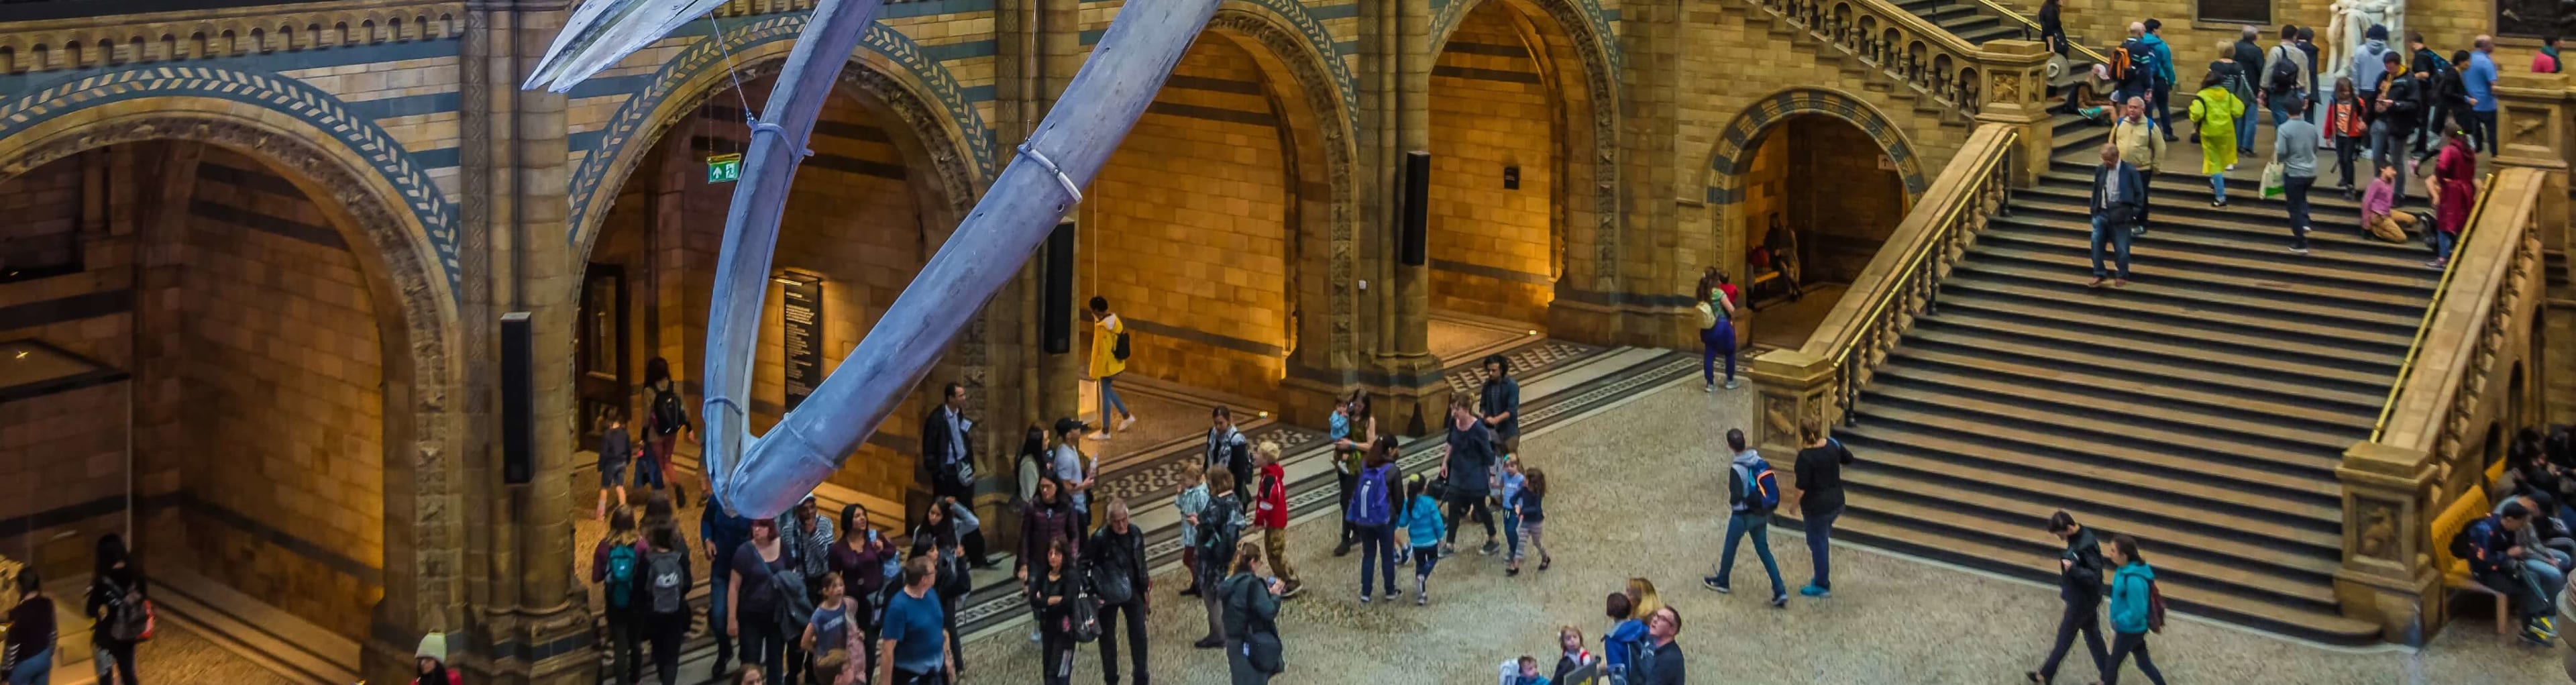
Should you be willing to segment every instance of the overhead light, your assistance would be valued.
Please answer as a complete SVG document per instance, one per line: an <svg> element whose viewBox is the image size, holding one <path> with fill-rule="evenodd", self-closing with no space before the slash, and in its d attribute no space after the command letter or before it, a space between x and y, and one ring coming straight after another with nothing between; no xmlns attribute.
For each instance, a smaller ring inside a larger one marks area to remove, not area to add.
<svg viewBox="0 0 2576 685"><path fill-rule="evenodd" d="M1526 334L1532 336L1538 335L1540 333L1534 329L1532 330L1528 330Z"/></svg>

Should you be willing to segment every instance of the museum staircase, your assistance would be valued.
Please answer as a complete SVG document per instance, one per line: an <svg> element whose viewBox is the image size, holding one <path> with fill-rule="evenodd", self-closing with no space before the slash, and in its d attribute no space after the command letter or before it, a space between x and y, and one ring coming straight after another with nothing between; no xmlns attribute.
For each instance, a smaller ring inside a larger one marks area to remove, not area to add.
<svg viewBox="0 0 2576 685"><path fill-rule="evenodd" d="M2283 201L2259 199L2246 182L2223 208L2211 207L2204 177L2169 173L2152 181L2152 229L2133 244L2133 280L2126 288L2090 288L2088 185L2104 130L2061 115L2053 124L2056 151L2031 186L2006 190L1993 126L1981 128L1943 181L1984 150L1998 169L1965 175L1984 195L1950 214L1984 215L1981 230L1967 221L1943 239L1953 262L1889 300L1916 310L1840 342L1822 328L1803 353L1853 346L1844 414L1852 423L1834 432L1859 458L1846 472L1850 508L1836 523L1836 536L1988 572L2054 583L2061 543L2042 528L2059 509L2102 534L2138 537L2170 603L2188 613L2318 642L2350 644L2379 641L2381 626L2342 615L2333 581L2344 560L2344 507L2336 470L2348 448L2371 437L2443 274L2425 267L2426 246L2372 241L2350 227L2358 208L2329 187L2313 194L2312 255L2289 253ZM1837 308L1867 321L1870 293L1856 287ZM1904 226L1887 249L1904 249ZM1929 198L1917 213L1944 209Z"/></svg>

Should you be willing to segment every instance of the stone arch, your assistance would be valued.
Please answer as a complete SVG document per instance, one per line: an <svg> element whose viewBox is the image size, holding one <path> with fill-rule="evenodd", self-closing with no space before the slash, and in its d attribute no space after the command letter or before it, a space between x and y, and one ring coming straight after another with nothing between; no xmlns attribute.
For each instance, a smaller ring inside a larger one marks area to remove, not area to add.
<svg viewBox="0 0 2576 685"><path fill-rule="evenodd" d="M273 110L229 98L163 95L99 104L103 116L47 119L21 128L0 128L0 179L8 179L82 152L123 144L168 141L198 143L223 148L263 164L310 199L346 245L363 278L375 319L381 366L383 505L382 601L372 610L371 631L390 626L455 628L447 612L462 601L457 574L464 568L462 522L455 518L458 446L450 443L462 418L448 411L462 384L452 370L460 364L452 330L459 314L426 238L436 235L420 223L420 205L383 173L382 163L345 144L345 135L312 125L308 116L260 116ZM400 642L412 636L376 637Z"/></svg>
<svg viewBox="0 0 2576 685"><path fill-rule="evenodd" d="M702 105L733 87L734 77L753 78L777 71L809 18L804 14L786 14L737 25L722 34L694 43L664 65L647 88L628 97L602 129L599 143L585 155L569 177L571 189L567 239L586 254L609 203L666 132ZM954 152L955 163L940 163L940 175L965 178L968 187L982 184L995 162L990 133L979 114L965 103L962 86L940 63L925 56L917 44L893 29L871 23L861 38L863 48L844 67L843 85L854 85L845 73L853 69L872 71L886 91L885 102L901 115L922 141L939 141L933 149ZM935 153L933 160L948 160L952 155Z"/></svg>
<svg viewBox="0 0 2576 685"><path fill-rule="evenodd" d="M1705 200L1712 205L1732 204L1741 199L1743 176L1737 172L1760 142L1761 137L1792 116L1803 114L1824 114L1848 122L1870 135L1899 167L1899 172L1909 195L1919 196L1928 186L1917 151L1905 137L1903 129L1869 103L1842 91L1820 88L1791 88L1760 99L1721 130L1721 138L1714 144L1704 171Z"/></svg>
<svg viewBox="0 0 2576 685"><path fill-rule="evenodd" d="M1350 80L1340 61L1304 31L1297 19L1264 4L1227 0L1211 20L1207 29L1236 42L1268 75L1289 132L1289 151L1298 207L1293 226L1292 274L1321 265L1324 278L1318 279L1310 272L1292 280L1291 366L1313 372L1354 369L1359 366L1354 284L1359 200ZM1313 197L1302 189L1325 187L1324 197Z"/></svg>
<svg viewBox="0 0 2576 685"><path fill-rule="evenodd" d="M1590 268L1578 271L1570 261L1579 257L1568 250L1566 272L1555 280L1560 293L1569 288L1598 293L1617 292L1615 282L1619 269L1621 215L1618 178L1619 114L1624 101L1619 74L1623 59L1605 13L1596 0L1450 0L1435 14L1429 49L1435 59L1445 51L1461 22L1486 2L1500 2L1513 11L1514 19L1536 34L1532 47L1547 54L1538 60L1552 87L1561 92L1579 87L1586 96L1580 111L1560 112L1556 115L1570 139L1558 142L1568 164L1580 163L1590 167L1588 180L1570 174L1558 184L1583 190L1578 207L1573 193L1563 193L1554 223L1570 233L1579 222L1566 214L1588 210L1592 232L1580 241L1590 244ZM1562 247L1576 242L1575 236L1561 234L1553 239ZM1592 281L1578 284L1569 279L1586 270ZM1567 83L1568 72L1579 72L1580 83Z"/></svg>

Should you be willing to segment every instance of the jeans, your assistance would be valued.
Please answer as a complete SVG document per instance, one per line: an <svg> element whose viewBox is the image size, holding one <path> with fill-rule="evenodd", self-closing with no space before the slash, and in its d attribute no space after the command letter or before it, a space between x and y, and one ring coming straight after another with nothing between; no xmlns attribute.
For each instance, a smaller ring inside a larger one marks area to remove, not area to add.
<svg viewBox="0 0 2576 685"><path fill-rule="evenodd" d="M2457 234L2435 228L2433 232L2436 239L2436 252L2438 260L2447 260L2451 257L2457 238Z"/></svg>
<svg viewBox="0 0 2576 685"><path fill-rule="evenodd" d="M651 658L658 673L660 685L677 685L679 677L678 665L681 651L690 627L690 615L685 611L665 616L651 616L647 618L651 644Z"/></svg>
<svg viewBox="0 0 2576 685"><path fill-rule="evenodd" d="M2266 106L2272 115L2272 122L2276 128L2286 122L2290 120L2291 116L2288 111L2288 104L2297 100L2305 95L2293 94L2292 96L2282 97L2270 97Z"/></svg>
<svg viewBox="0 0 2576 685"><path fill-rule="evenodd" d="M1363 597L1373 594L1374 581L1382 577L1388 594L1396 593L1395 570L1396 556L1391 525L1361 526L1358 533L1361 551L1360 578ZM1376 576L1371 573L1373 567L1380 571Z"/></svg>
<svg viewBox="0 0 2576 685"><path fill-rule="evenodd" d="M716 661L721 662L731 661L735 655L736 639L723 629L729 613L729 593L725 585L711 580L707 624L714 640ZM721 579L729 577L729 569L710 568L711 578ZM744 660L748 661L748 651Z"/></svg>
<svg viewBox="0 0 2576 685"><path fill-rule="evenodd" d="M2159 83L2152 86L2149 93L2151 111L2155 119L2157 132L2169 141L2178 139L2173 133L2168 104L2171 85Z"/></svg>
<svg viewBox="0 0 2576 685"><path fill-rule="evenodd" d="M1767 530L1770 518L1768 514L1755 514L1736 512L1730 516L1722 549L1721 560L1716 573L1716 579L1720 585L1728 585L1739 540L1749 535L1756 555L1761 561L1770 581L1774 597L1786 596L1786 589L1773 553L1768 543Z"/></svg>
<svg viewBox="0 0 2576 685"><path fill-rule="evenodd" d="M625 683L640 682L640 671L642 659L641 642L645 630L643 614L630 610L624 613L611 612L605 617L611 638L609 647L613 656L611 673L622 677Z"/></svg>
<svg viewBox="0 0 2576 685"><path fill-rule="evenodd" d="M1725 379L1731 383L1735 380L1737 353L1736 334L1730 321L1721 320L1714 327L1701 331L1701 337L1704 347L1703 371L1704 381L1712 385L1716 384L1716 360L1722 355L1725 360Z"/></svg>
<svg viewBox="0 0 2576 685"><path fill-rule="evenodd" d="M2344 189L2349 190L2355 186L2354 169L2356 157L2362 152L2361 148L2366 144L2364 138L2360 137L2337 135L2336 140L2337 165L2340 173L2339 186Z"/></svg>
<svg viewBox="0 0 2576 685"><path fill-rule="evenodd" d="M1114 387L1115 375L1098 378L1100 411L1099 418L1104 427L1095 427L1096 430L1106 431L1105 425L1111 417L1110 409L1114 407L1121 418L1132 418L1132 414Z"/></svg>
<svg viewBox="0 0 2576 685"><path fill-rule="evenodd" d="M1516 562L1522 558L1521 546L1520 517L1517 513L1506 511L1502 513L1504 536L1507 541L1507 549L1506 560Z"/></svg>
<svg viewBox="0 0 2576 685"><path fill-rule="evenodd" d="M760 664L764 673L785 673L786 640L778 616L745 612L737 618L742 662L746 664Z"/></svg>
<svg viewBox="0 0 2576 685"><path fill-rule="evenodd" d="M1489 541L1493 539L1496 533L1492 512L1485 495L1481 494L1469 495L1462 495L1452 492L1452 498L1448 504L1448 515L1445 542L1454 545L1459 530L1466 521L1466 514L1471 511L1479 515Z"/></svg>
<svg viewBox="0 0 2576 685"><path fill-rule="evenodd" d="M1418 580L1426 578L1430 575L1439 559L1437 546L1417 546L1412 549L1415 565L1415 574Z"/></svg>
<svg viewBox="0 0 2576 685"><path fill-rule="evenodd" d="M1123 612L1126 630L1125 636L1132 656L1132 669L1137 685L1146 685L1150 683L1145 617L1145 600L1141 597L1132 597L1128 602L1100 606L1096 614L1100 627L1098 642L1100 649L1100 661L1106 682L1114 685L1119 682L1119 629Z"/></svg>
<svg viewBox="0 0 2576 685"><path fill-rule="evenodd" d="M52 660L55 650L49 647L19 661L6 674L6 685L48 685L52 668Z"/></svg>
<svg viewBox="0 0 2576 685"><path fill-rule="evenodd" d="M2241 154L2252 152L2257 132L2259 110L2252 107L2246 107L2235 123L2237 149Z"/></svg>
<svg viewBox="0 0 2576 685"><path fill-rule="evenodd" d="M2565 587L2566 573L2558 567L2548 555L2535 553L2523 560L2525 575L2538 590L2542 598L2554 604L2554 597L2558 590Z"/></svg>
<svg viewBox="0 0 2576 685"><path fill-rule="evenodd" d="M2310 217L2308 198L2316 180L2314 176L2285 176L2285 198L2294 247L2304 248L2308 245L2306 238Z"/></svg>
<svg viewBox="0 0 2576 685"><path fill-rule="evenodd" d="M2050 682L2080 631L2098 672L2103 671L2109 662L2099 624L2098 603L2089 606L2066 605L2057 628L2056 636L2051 649L2038 671L2042 682Z"/></svg>
<svg viewBox="0 0 2576 685"><path fill-rule="evenodd" d="M2396 172L2394 201L2400 203L2405 201L2409 185L2407 181L2408 171L2406 161L2408 157L2404 149L2410 130L2397 126L2376 126L2372 128L2373 135L2371 144L2374 154L2374 176L2378 167L2395 166Z"/></svg>
<svg viewBox="0 0 2576 685"><path fill-rule="evenodd" d="M2527 620L2533 617L2548 615L2554 611L2547 601L2548 595L2528 573L2479 572L2474 575L2475 582L2509 598L2515 617Z"/></svg>
<svg viewBox="0 0 2576 685"><path fill-rule="evenodd" d="M2104 266L2104 249L2106 240L2112 244L2118 279L2127 280L2130 269L2130 256L2133 233L2128 226L2112 225L2107 215L2097 214L2091 218L2092 228L2090 242L2093 272L2096 279L2104 278L2108 275Z"/></svg>
<svg viewBox="0 0 2576 685"><path fill-rule="evenodd" d="M2103 670L2101 684L2106 685L2117 685L2120 667L2133 652L2136 657L2140 671L2157 685L2165 685L2165 681L2152 662L2146 643L2146 633L2115 632L2107 666Z"/></svg>
<svg viewBox="0 0 2576 685"><path fill-rule="evenodd" d="M649 488L659 490L665 488L665 483L660 458L649 453L638 459L631 465L633 485L638 488Z"/></svg>
<svg viewBox="0 0 2576 685"><path fill-rule="evenodd" d="M93 664L99 685L106 685L113 674L121 685L137 685L134 657L136 643L100 641L94 643Z"/></svg>
<svg viewBox="0 0 2576 685"><path fill-rule="evenodd" d="M2210 183L2213 190L2213 201L2223 204L2226 202L2226 186L2224 172L2209 174Z"/></svg>
<svg viewBox="0 0 2576 685"><path fill-rule="evenodd" d="M2498 152L2496 140L2498 112L2494 110L2468 112L2465 123L2472 142L2477 151L2492 155Z"/></svg>
<svg viewBox="0 0 2576 685"><path fill-rule="evenodd" d="M1807 514L1804 520L1805 539L1813 561L1814 575L1810 584L1817 588L1830 590L1830 552L1829 541L1832 524L1842 511L1838 507L1830 511Z"/></svg>

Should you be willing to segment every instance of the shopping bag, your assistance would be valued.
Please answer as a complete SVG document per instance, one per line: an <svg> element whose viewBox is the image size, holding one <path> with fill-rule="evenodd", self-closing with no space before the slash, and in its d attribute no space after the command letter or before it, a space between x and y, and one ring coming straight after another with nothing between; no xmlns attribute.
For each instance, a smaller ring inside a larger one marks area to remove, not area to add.
<svg viewBox="0 0 2576 685"><path fill-rule="evenodd" d="M2281 163L2273 162L2266 165L2263 172L2260 185L2260 196L2264 198L2274 198L2283 196L2286 192L2285 169Z"/></svg>

